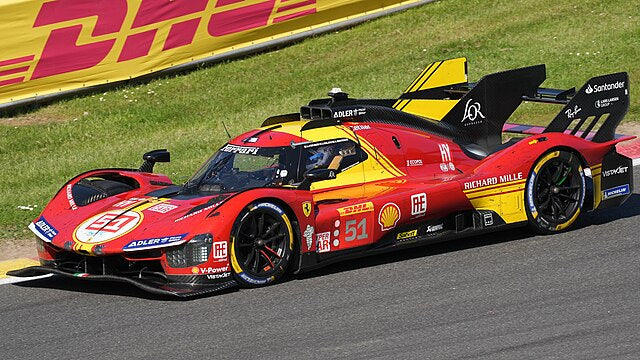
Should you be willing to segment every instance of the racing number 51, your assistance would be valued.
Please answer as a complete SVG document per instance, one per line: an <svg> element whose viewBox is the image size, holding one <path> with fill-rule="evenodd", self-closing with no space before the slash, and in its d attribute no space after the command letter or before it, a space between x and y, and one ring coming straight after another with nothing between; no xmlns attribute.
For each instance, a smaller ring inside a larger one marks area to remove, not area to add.
<svg viewBox="0 0 640 360"><path fill-rule="evenodd" d="M362 218L359 223L355 220L349 220L345 222L345 232L346 236L345 241L359 240L368 238L368 235L366 231L366 218ZM357 222L357 227L356 225Z"/></svg>

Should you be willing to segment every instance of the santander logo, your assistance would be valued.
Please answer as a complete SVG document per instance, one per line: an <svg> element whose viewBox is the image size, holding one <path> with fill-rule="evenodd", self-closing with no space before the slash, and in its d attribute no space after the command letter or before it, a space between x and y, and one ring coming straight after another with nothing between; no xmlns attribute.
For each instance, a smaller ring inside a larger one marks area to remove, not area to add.
<svg viewBox="0 0 640 360"><path fill-rule="evenodd" d="M593 88L590 83L585 90L585 93L589 94L602 92L611 90L624 88L626 82L622 81L617 81L613 83L607 83L600 85L593 85Z"/></svg>

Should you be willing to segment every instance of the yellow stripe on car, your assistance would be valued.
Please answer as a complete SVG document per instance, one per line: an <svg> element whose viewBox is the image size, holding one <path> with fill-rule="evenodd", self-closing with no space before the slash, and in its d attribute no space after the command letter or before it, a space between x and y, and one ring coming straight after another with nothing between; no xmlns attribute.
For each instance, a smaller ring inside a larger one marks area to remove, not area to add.
<svg viewBox="0 0 640 360"><path fill-rule="evenodd" d="M488 210L493 211L499 215L507 223L513 223L527 220L527 217L524 206L524 190L526 186L526 180L517 180L497 185L488 186L484 188L463 191L473 206L477 210Z"/></svg>

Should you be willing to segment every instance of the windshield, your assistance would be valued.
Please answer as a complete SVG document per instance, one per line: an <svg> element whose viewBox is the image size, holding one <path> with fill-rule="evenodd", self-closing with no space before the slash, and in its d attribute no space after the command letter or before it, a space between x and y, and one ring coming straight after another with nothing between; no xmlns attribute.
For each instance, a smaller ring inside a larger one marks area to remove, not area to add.
<svg viewBox="0 0 640 360"><path fill-rule="evenodd" d="M298 152L289 147L281 147L267 148L239 146L227 144L212 156L196 173L184 187L193 191L211 193L235 192L252 188L282 186L298 182L297 175Z"/></svg>

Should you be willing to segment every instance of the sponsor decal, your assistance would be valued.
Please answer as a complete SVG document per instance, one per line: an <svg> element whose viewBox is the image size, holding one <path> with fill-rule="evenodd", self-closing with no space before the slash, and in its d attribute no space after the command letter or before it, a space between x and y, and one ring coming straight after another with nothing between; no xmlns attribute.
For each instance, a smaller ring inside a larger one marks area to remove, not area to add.
<svg viewBox="0 0 640 360"><path fill-rule="evenodd" d="M616 175L627 173L628 169L628 167L624 166L619 166L619 167L615 169L603 170L602 173L602 177L607 177L611 176Z"/></svg>
<svg viewBox="0 0 640 360"><path fill-rule="evenodd" d="M603 199L608 199L620 196L626 195L630 193L630 186L629 184L625 184L623 185L617 186L603 191Z"/></svg>
<svg viewBox="0 0 640 360"><path fill-rule="evenodd" d="M175 222L179 222L183 220L199 214L203 212L211 209L218 206L222 202L218 202L201 209L200 209L185 215L173 221Z"/></svg>
<svg viewBox="0 0 640 360"><path fill-rule="evenodd" d="M335 144L344 142L349 141L349 139L343 138L339 139L336 139L323 141L304 145L304 149L310 148L323 146Z"/></svg>
<svg viewBox="0 0 640 360"><path fill-rule="evenodd" d="M229 266L227 265L228 266L218 267L196 267L192 268L192 272L195 274L216 274L229 272L230 270Z"/></svg>
<svg viewBox="0 0 640 360"><path fill-rule="evenodd" d="M361 108L357 109L341 110L333 112L333 118L337 118L352 117L361 116L366 114L366 109L364 108Z"/></svg>
<svg viewBox="0 0 640 360"><path fill-rule="evenodd" d="M77 210L78 207L77 206L73 197L72 192L72 186L73 185L69 184L66 187L66 197L70 206L71 209L73 210Z"/></svg>
<svg viewBox="0 0 640 360"><path fill-rule="evenodd" d="M448 144L438 144L441 156L442 163L440 165L441 170L444 172L451 170L451 171L455 170L455 166L452 162L452 156L451 158L450 148Z"/></svg>
<svg viewBox="0 0 640 360"><path fill-rule="evenodd" d="M483 187L493 185L500 184L504 183L523 179L523 174L524 173L520 172L510 174L502 175L497 177L493 177L466 182L464 184L464 190L469 190Z"/></svg>
<svg viewBox="0 0 640 360"><path fill-rule="evenodd" d="M445 225L441 223L441 224L432 225L428 225L426 228L426 233L431 233L443 230L444 226Z"/></svg>
<svg viewBox="0 0 640 360"><path fill-rule="evenodd" d="M179 206L165 203L159 203L147 209L149 211L165 214L177 208Z"/></svg>
<svg viewBox="0 0 640 360"><path fill-rule="evenodd" d="M619 97L610 97L612 98L600 99L595 101L594 106L597 108L603 108L608 107L613 103L619 101Z"/></svg>
<svg viewBox="0 0 640 360"><path fill-rule="evenodd" d="M370 125L356 125L351 127L353 131L368 130L372 129L371 128Z"/></svg>
<svg viewBox="0 0 640 360"><path fill-rule="evenodd" d="M589 84L585 90L585 93L589 94L602 92L611 90L624 88L625 84L625 82L617 81L614 83L607 83L600 85L595 84L592 88L591 84Z"/></svg>
<svg viewBox="0 0 640 360"><path fill-rule="evenodd" d="M578 105L575 105L573 109L569 109L565 110L565 113L568 119L574 119L577 114L582 110Z"/></svg>
<svg viewBox="0 0 640 360"><path fill-rule="evenodd" d="M111 210L94 216L86 220L75 229L73 236L75 240L82 243L93 244L109 241L120 237L135 229L142 221L143 217L141 213L134 211Z"/></svg>
<svg viewBox="0 0 640 360"><path fill-rule="evenodd" d="M407 160L406 162L406 166L410 167L419 166L423 166L423 162L422 159L413 159L411 160Z"/></svg>
<svg viewBox="0 0 640 360"><path fill-rule="evenodd" d="M337 210L342 218L343 215L344 216L357 214L374 211L374 206L372 202L365 202L367 203L362 203L348 206L339 208Z"/></svg>
<svg viewBox="0 0 640 360"><path fill-rule="evenodd" d="M212 251L212 256L214 260L226 260L227 258L227 242L225 241L220 241L218 242L213 242Z"/></svg>
<svg viewBox="0 0 640 360"><path fill-rule="evenodd" d="M113 205L113 207L118 208L122 208L127 207L136 203L140 201L146 200L146 198L134 198L136 197L124 200L123 200Z"/></svg>
<svg viewBox="0 0 640 360"><path fill-rule="evenodd" d="M225 278L229 277L232 274L229 272L223 272L225 273L215 274L208 274L206 275L207 279L211 280Z"/></svg>
<svg viewBox="0 0 640 360"><path fill-rule="evenodd" d="M242 279L249 283L257 285L263 285L273 281L274 277L271 277L267 279L256 279L252 277L251 277L244 272L238 274Z"/></svg>
<svg viewBox="0 0 640 360"><path fill-rule="evenodd" d="M427 200L426 193L421 193L417 194L411 195L411 215L414 216L421 216L426 214L427 206Z"/></svg>
<svg viewBox="0 0 640 360"><path fill-rule="evenodd" d="M248 147L228 144L222 148L221 151L230 153L243 154L257 154L259 147Z"/></svg>
<svg viewBox="0 0 640 360"><path fill-rule="evenodd" d="M311 213L312 208L311 203L310 201L304 201L302 204L302 209L305 216L305 217L309 217Z"/></svg>
<svg viewBox="0 0 640 360"><path fill-rule="evenodd" d="M397 204L393 203L387 203L382 207L378 217L378 221L381 226L382 231L386 231L395 228L401 216L400 209Z"/></svg>
<svg viewBox="0 0 640 360"><path fill-rule="evenodd" d="M316 251L319 253L327 252L331 250L331 245L330 241L331 233L329 232L324 232L316 235Z"/></svg>
<svg viewBox="0 0 640 360"><path fill-rule="evenodd" d="M535 181L537 175L535 171L533 171L531 176L528 182L527 189L527 198L530 210L534 217L535 219L537 212L537 210L535 206L533 196L533 192Z"/></svg>
<svg viewBox="0 0 640 360"><path fill-rule="evenodd" d="M47 221L42 215L34 224L34 229L39 233L41 238L43 237L49 240L49 243L58 233L58 231L49 223Z"/></svg>
<svg viewBox="0 0 640 360"><path fill-rule="evenodd" d="M466 104L463 118L461 122L464 126L476 125L482 123L482 119L486 119L481 110L481 104L478 102L473 102L473 99L469 99Z"/></svg>
<svg viewBox="0 0 640 360"><path fill-rule="evenodd" d="M452 161L451 155L450 152L450 148L448 144L438 144L439 149L440 151L442 162L444 163Z"/></svg>
<svg viewBox="0 0 640 360"><path fill-rule="evenodd" d="M491 213L484 213L483 216L484 227L492 226L494 222L493 221L493 214Z"/></svg>
<svg viewBox="0 0 640 360"><path fill-rule="evenodd" d="M259 203L261 204L257 204L254 208L250 209L253 210L257 208L268 208L273 210L277 212L278 214L283 215L284 215L284 211L279 207L278 206L271 203Z"/></svg>
<svg viewBox="0 0 640 360"><path fill-rule="evenodd" d="M123 249L125 251L148 249L162 247L166 246L173 245L178 242L182 242L182 240L186 237L187 233L182 234L162 237L151 238L139 240L135 240L127 244Z"/></svg>
<svg viewBox="0 0 640 360"><path fill-rule="evenodd" d="M398 233L396 237L397 240L402 240L412 238L417 236L418 231L417 229L409 231Z"/></svg>
<svg viewBox="0 0 640 360"><path fill-rule="evenodd" d="M250 138L244 139L243 142L254 143L258 142L259 139L256 137L252 137Z"/></svg>
<svg viewBox="0 0 640 360"><path fill-rule="evenodd" d="M303 234L303 236L305 239L307 247L307 250L311 250L312 246L314 230L314 227L308 224Z"/></svg>

